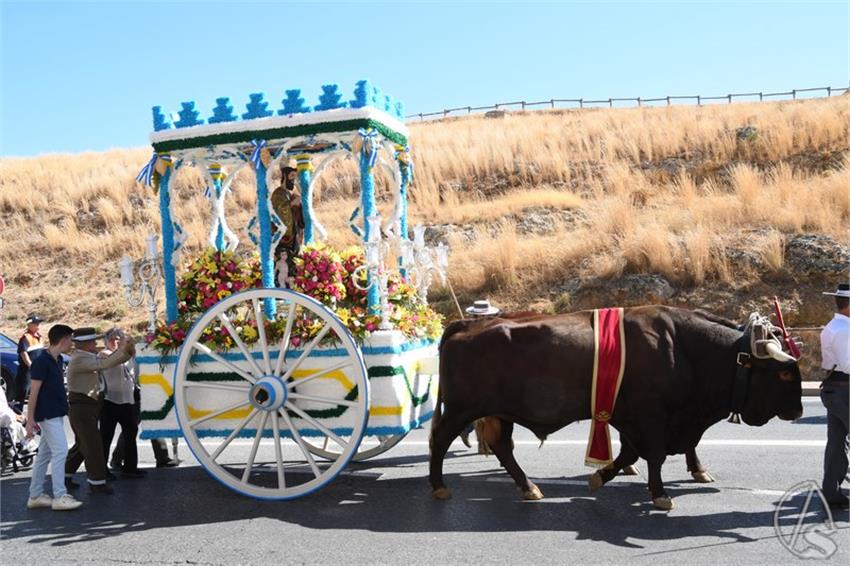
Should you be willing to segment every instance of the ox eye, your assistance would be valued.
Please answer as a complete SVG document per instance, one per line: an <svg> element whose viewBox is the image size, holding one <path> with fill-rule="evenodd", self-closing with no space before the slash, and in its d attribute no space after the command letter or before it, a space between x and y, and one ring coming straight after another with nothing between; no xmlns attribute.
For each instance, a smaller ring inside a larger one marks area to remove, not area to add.
<svg viewBox="0 0 850 566"><path fill-rule="evenodd" d="M786 382L791 382L795 380L795 377L793 373L789 371L780 371L779 374L779 379Z"/></svg>

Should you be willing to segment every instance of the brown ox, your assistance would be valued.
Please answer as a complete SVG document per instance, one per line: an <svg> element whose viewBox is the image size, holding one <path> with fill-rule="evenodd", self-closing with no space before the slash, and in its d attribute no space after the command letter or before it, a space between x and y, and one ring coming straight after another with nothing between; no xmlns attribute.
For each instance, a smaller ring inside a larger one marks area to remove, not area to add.
<svg viewBox="0 0 850 566"><path fill-rule="evenodd" d="M780 341L756 322L742 332L735 324L704 312L660 306L625 308L624 319L627 358L621 389L610 423L620 434L623 449L611 466L591 476L591 487L600 487L626 465L634 463L639 456L648 462L650 492L657 508L670 509L673 503L664 490L660 469L667 455L692 451L707 428L737 411L748 425L761 426L775 416L791 421L802 414L800 373L795 359L782 351ZM593 356L592 311L555 316L529 315L454 323L446 329L440 349L440 385L438 407L433 420L430 480L436 499L451 497L442 477L442 464L447 448L469 422L487 416L498 417L499 427L488 440L496 456L528 499L538 499L543 496L515 461L510 440L514 422L524 426L543 439L571 422L589 419ZM752 339L761 330L760 341Z"/></svg>

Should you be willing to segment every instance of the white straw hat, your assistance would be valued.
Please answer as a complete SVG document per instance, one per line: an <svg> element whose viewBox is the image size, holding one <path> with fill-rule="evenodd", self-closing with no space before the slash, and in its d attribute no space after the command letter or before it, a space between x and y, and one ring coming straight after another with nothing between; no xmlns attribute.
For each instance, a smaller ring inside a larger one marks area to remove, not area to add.
<svg viewBox="0 0 850 566"><path fill-rule="evenodd" d="M478 300L474 302L473 306L467 308L465 313L478 316L491 316L499 313L501 310L490 305L489 300L484 300Z"/></svg>
<svg viewBox="0 0 850 566"><path fill-rule="evenodd" d="M840 283L837 288L835 292L823 292L824 295L829 295L833 296L850 298L850 284L846 283Z"/></svg>

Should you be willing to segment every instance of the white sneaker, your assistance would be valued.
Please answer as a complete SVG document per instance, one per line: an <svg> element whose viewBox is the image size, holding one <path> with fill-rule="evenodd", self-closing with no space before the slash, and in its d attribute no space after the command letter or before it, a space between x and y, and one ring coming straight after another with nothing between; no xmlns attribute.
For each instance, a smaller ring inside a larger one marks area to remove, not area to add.
<svg viewBox="0 0 850 566"><path fill-rule="evenodd" d="M27 509L50 508L54 503L52 498L46 494L42 494L35 498L30 497L27 501Z"/></svg>
<svg viewBox="0 0 850 566"><path fill-rule="evenodd" d="M52 501L52 509L56 511L74 510L80 507L83 503L77 500L69 494L65 494L60 498Z"/></svg>

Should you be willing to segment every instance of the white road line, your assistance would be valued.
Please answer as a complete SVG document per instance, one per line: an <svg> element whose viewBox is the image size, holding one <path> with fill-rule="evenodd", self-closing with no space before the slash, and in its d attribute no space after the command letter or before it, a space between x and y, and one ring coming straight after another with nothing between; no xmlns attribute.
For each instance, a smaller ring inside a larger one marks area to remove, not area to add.
<svg viewBox="0 0 850 566"><path fill-rule="evenodd" d="M542 485L561 485L580 486L587 487L588 481L565 479L530 478L535 484ZM783 495L787 492L776 490L759 489L735 487L727 487L727 489L742 491L756 495L760 495L774 497ZM624 482L611 481L605 484L605 488L612 487L628 487L636 485L643 485L643 482L628 481ZM498 483L514 483L513 479L506 477L489 477L484 481ZM471 478L463 478L462 479L468 480Z"/></svg>
<svg viewBox="0 0 850 566"><path fill-rule="evenodd" d="M750 447L754 446L775 447L800 447L821 448L825 447L826 440L757 439L703 439L698 446L733 446ZM543 446L586 446L588 440L547 440ZM404 440L398 446L429 446L429 441ZM539 446L540 442L536 440L515 440L514 444L518 446ZM241 446L250 446L253 441L249 439L236 439L230 445ZM213 439L203 439L202 444L210 446L217 446L221 440ZM452 448L463 447L461 441L456 441L452 444ZM620 446L620 442L612 439L612 445ZM181 438L181 446L185 445Z"/></svg>

